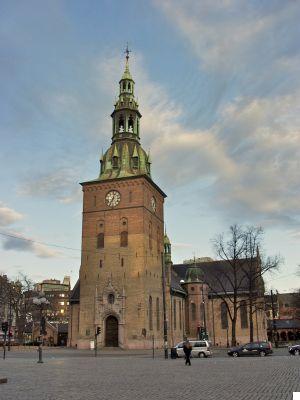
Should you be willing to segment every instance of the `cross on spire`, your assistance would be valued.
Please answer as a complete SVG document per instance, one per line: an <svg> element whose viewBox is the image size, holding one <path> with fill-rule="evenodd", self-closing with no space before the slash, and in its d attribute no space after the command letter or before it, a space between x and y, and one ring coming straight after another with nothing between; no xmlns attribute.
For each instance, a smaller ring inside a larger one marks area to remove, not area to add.
<svg viewBox="0 0 300 400"><path fill-rule="evenodd" d="M126 47L126 48L124 52L126 55L126 59L128 63L129 58L129 54L131 51L130 49L129 51L128 45L128 41Z"/></svg>

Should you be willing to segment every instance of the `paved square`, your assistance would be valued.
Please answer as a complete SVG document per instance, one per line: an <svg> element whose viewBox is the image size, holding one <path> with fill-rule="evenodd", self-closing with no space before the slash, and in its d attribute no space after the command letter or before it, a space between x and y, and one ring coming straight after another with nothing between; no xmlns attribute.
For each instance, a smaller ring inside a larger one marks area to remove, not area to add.
<svg viewBox="0 0 300 400"><path fill-rule="evenodd" d="M0 386L0 400L43 400L92 399L111 400L126 399L130 400L141 399L199 399L214 400L218 399L259 400L287 399L292 400L294 392L300 392L300 357L284 355L275 355L263 358L239 358L235 359L220 355L210 359L192 359L192 367L184 366L184 359L170 360L164 360L161 356L152 360L149 355L129 354L107 354L94 358L91 353L70 351L49 351L45 352L44 364L37 364L36 352L11 353L6 361L0 359L0 377L6 376L9 382Z"/></svg>

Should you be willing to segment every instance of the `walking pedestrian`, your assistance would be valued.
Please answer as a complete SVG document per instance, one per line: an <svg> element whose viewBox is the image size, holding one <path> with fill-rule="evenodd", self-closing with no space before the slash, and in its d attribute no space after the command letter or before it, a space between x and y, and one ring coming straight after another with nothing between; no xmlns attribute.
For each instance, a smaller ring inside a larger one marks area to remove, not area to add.
<svg viewBox="0 0 300 400"><path fill-rule="evenodd" d="M191 366L191 362L190 359L191 355L192 347L189 341L187 340L184 344L183 349L185 356L185 365L187 365Z"/></svg>

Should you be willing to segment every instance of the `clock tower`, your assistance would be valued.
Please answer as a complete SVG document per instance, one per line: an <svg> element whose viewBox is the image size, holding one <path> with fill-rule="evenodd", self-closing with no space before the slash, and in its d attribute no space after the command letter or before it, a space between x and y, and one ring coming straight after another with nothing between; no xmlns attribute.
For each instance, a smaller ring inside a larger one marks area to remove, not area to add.
<svg viewBox="0 0 300 400"><path fill-rule="evenodd" d="M158 346L163 344L163 315L161 265L161 255L164 250L164 216L163 209L165 194L154 182L151 177L151 164L150 155L145 152L140 143L140 122L141 116L134 93L135 84L129 69L129 52L127 47L125 69L119 84L119 96L112 113L112 144L100 158L100 173L97 179L82 183L83 195L82 254L78 289L78 304L77 311L73 308L71 319L71 345L75 345L79 348L88 348L98 328L102 331L98 338L98 346L118 346L122 348L151 348L153 335Z"/></svg>

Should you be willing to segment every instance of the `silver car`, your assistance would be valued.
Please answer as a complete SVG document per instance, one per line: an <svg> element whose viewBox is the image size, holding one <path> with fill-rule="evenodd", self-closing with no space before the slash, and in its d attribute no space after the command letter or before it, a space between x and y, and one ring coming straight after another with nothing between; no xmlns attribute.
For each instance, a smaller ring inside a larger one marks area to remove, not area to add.
<svg viewBox="0 0 300 400"><path fill-rule="evenodd" d="M190 343L192 347L192 351L191 356L194 357L204 358L211 357L212 355L211 347L209 341L205 340L190 340L189 343ZM184 353L183 348L185 342L179 342L175 347L177 352L177 356L180 357L184 357Z"/></svg>

